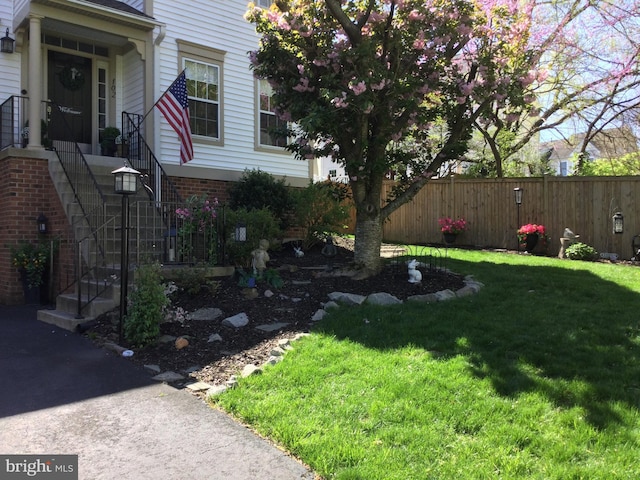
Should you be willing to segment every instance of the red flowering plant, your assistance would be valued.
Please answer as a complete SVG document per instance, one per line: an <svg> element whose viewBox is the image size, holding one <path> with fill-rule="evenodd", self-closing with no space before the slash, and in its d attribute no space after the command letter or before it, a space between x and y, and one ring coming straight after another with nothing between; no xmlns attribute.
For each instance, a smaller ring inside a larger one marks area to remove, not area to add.
<svg viewBox="0 0 640 480"><path fill-rule="evenodd" d="M532 224L523 225L518 229L517 234L519 242L524 245L527 241L527 237L530 235L537 235L540 241L546 244L548 237L544 225Z"/></svg>
<svg viewBox="0 0 640 480"><path fill-rule="evenodd" d="M461 218L454 220L449 217L439 218L438 223L441 229L441 232L447 234L459 234L466 230L467 224L465 220Z"/></svg>

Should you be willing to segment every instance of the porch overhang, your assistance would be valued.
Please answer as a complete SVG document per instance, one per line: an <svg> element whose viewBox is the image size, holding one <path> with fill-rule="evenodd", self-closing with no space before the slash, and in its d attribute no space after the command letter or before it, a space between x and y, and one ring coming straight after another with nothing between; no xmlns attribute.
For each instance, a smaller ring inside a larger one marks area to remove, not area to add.
<svg viewBox="0 0 640 480"><path fill-rule="evenodd" d="M29 15L40 15L46 18L68 19L69 14L74 15L79 15L137 30L150 31L160 27L164 27L164 23L160 22L149 16L121 2L109 1L74 0L31 0L14 18L14 31L26 26Z"/></svg>

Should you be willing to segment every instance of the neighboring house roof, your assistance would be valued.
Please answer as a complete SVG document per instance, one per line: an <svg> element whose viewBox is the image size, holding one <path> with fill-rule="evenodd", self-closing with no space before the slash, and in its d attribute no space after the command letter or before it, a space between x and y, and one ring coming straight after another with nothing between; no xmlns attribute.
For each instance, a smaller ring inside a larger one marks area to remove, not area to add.
<svg viewBox="0 0 640 480"><path fill-rule="evenodd" d="M639 151L636 138L630 130L625 128L616 128L600 132L593 137L587 147L587 151L592 159L605 158L617 158L623 155ZM555 161L560 161L569 160L579 149L585 137L584 133L571 135L568 139L556 140L542 143L539 150L544 153L550 152L550 160Z"/></svg>

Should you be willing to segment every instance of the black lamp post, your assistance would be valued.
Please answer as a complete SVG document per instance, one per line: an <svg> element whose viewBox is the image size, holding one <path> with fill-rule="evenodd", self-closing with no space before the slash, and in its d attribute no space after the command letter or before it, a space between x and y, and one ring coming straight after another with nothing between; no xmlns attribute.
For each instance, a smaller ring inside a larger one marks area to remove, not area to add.
<svg viewBox="0 0 640 480"><path fill-rule="evenodd" d="M617 212L613 215L612 219L613 225L613 233L616 234L622 234L624 230L624 218L621 212Z"/></svg>
<svg viewBox="0 0 640 480"><path fill-rule="evenodd" d="M40 213L36 220L39 234L44 234L48 233L48 220L46 216L42 213Z"/></svg>
<svg viewBox="0 0 640 480"><path fill-rule="evenodd" d="M14 44L15 40L10 37L9 36L9 30L7 27L5 36L0 39L0 51L3 53L13 53L14 51Z"/></svg>
<svg viewBox="0 0 640 480"><path fill-rule="evenodd" d="M120 315L118 329L119 341L122 342L123 336L123 320L127 313L127 305L128 275L129 263L128 258L129 236L130 223L129 220L129 195L137 193L137 178L141 175L138 171L126 165L111 172L114 176L114 192L122 195L121 246L121 277L120 300Z"/></svg>
<svg viewBox="0 0 640 480"><path fill-rule="evenodd" d="M517 206L517 227L515 228L519 229L520 227L520 209L522 202L523 193L523 189L521 187L517 187L515 188L514 189L514 199ZM517 237L517 248L519 252L520 250L520 243Z"/></svg>

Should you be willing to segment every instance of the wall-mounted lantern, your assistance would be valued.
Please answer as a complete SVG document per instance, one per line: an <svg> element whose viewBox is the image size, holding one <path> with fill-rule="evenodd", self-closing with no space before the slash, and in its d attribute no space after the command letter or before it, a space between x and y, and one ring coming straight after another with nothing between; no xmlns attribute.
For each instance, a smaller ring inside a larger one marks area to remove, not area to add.
<svg viewBox="0 0 640 480"><path fill-rule="evenodd" d="M14 51L14 46L15 40L10 37L9 36L9 30L7 27L5 36L0 39L0 51L3 53L13 53Z"/></svg>
<svg viewBox="0 0 640 480"><path fill-rule="evenodd" d="M48 233L48 220L46 216L42 213L40 213L36 219L38 231L40 234L44 234Z"/></svg>
<svg viewBox="0 0 640 480"><path fill-rule="evenodd" d="M624 229L624 218L621 212L617 212L613 215L612 219L613 225L613 233L616 234L622 234Z"/></svg>

